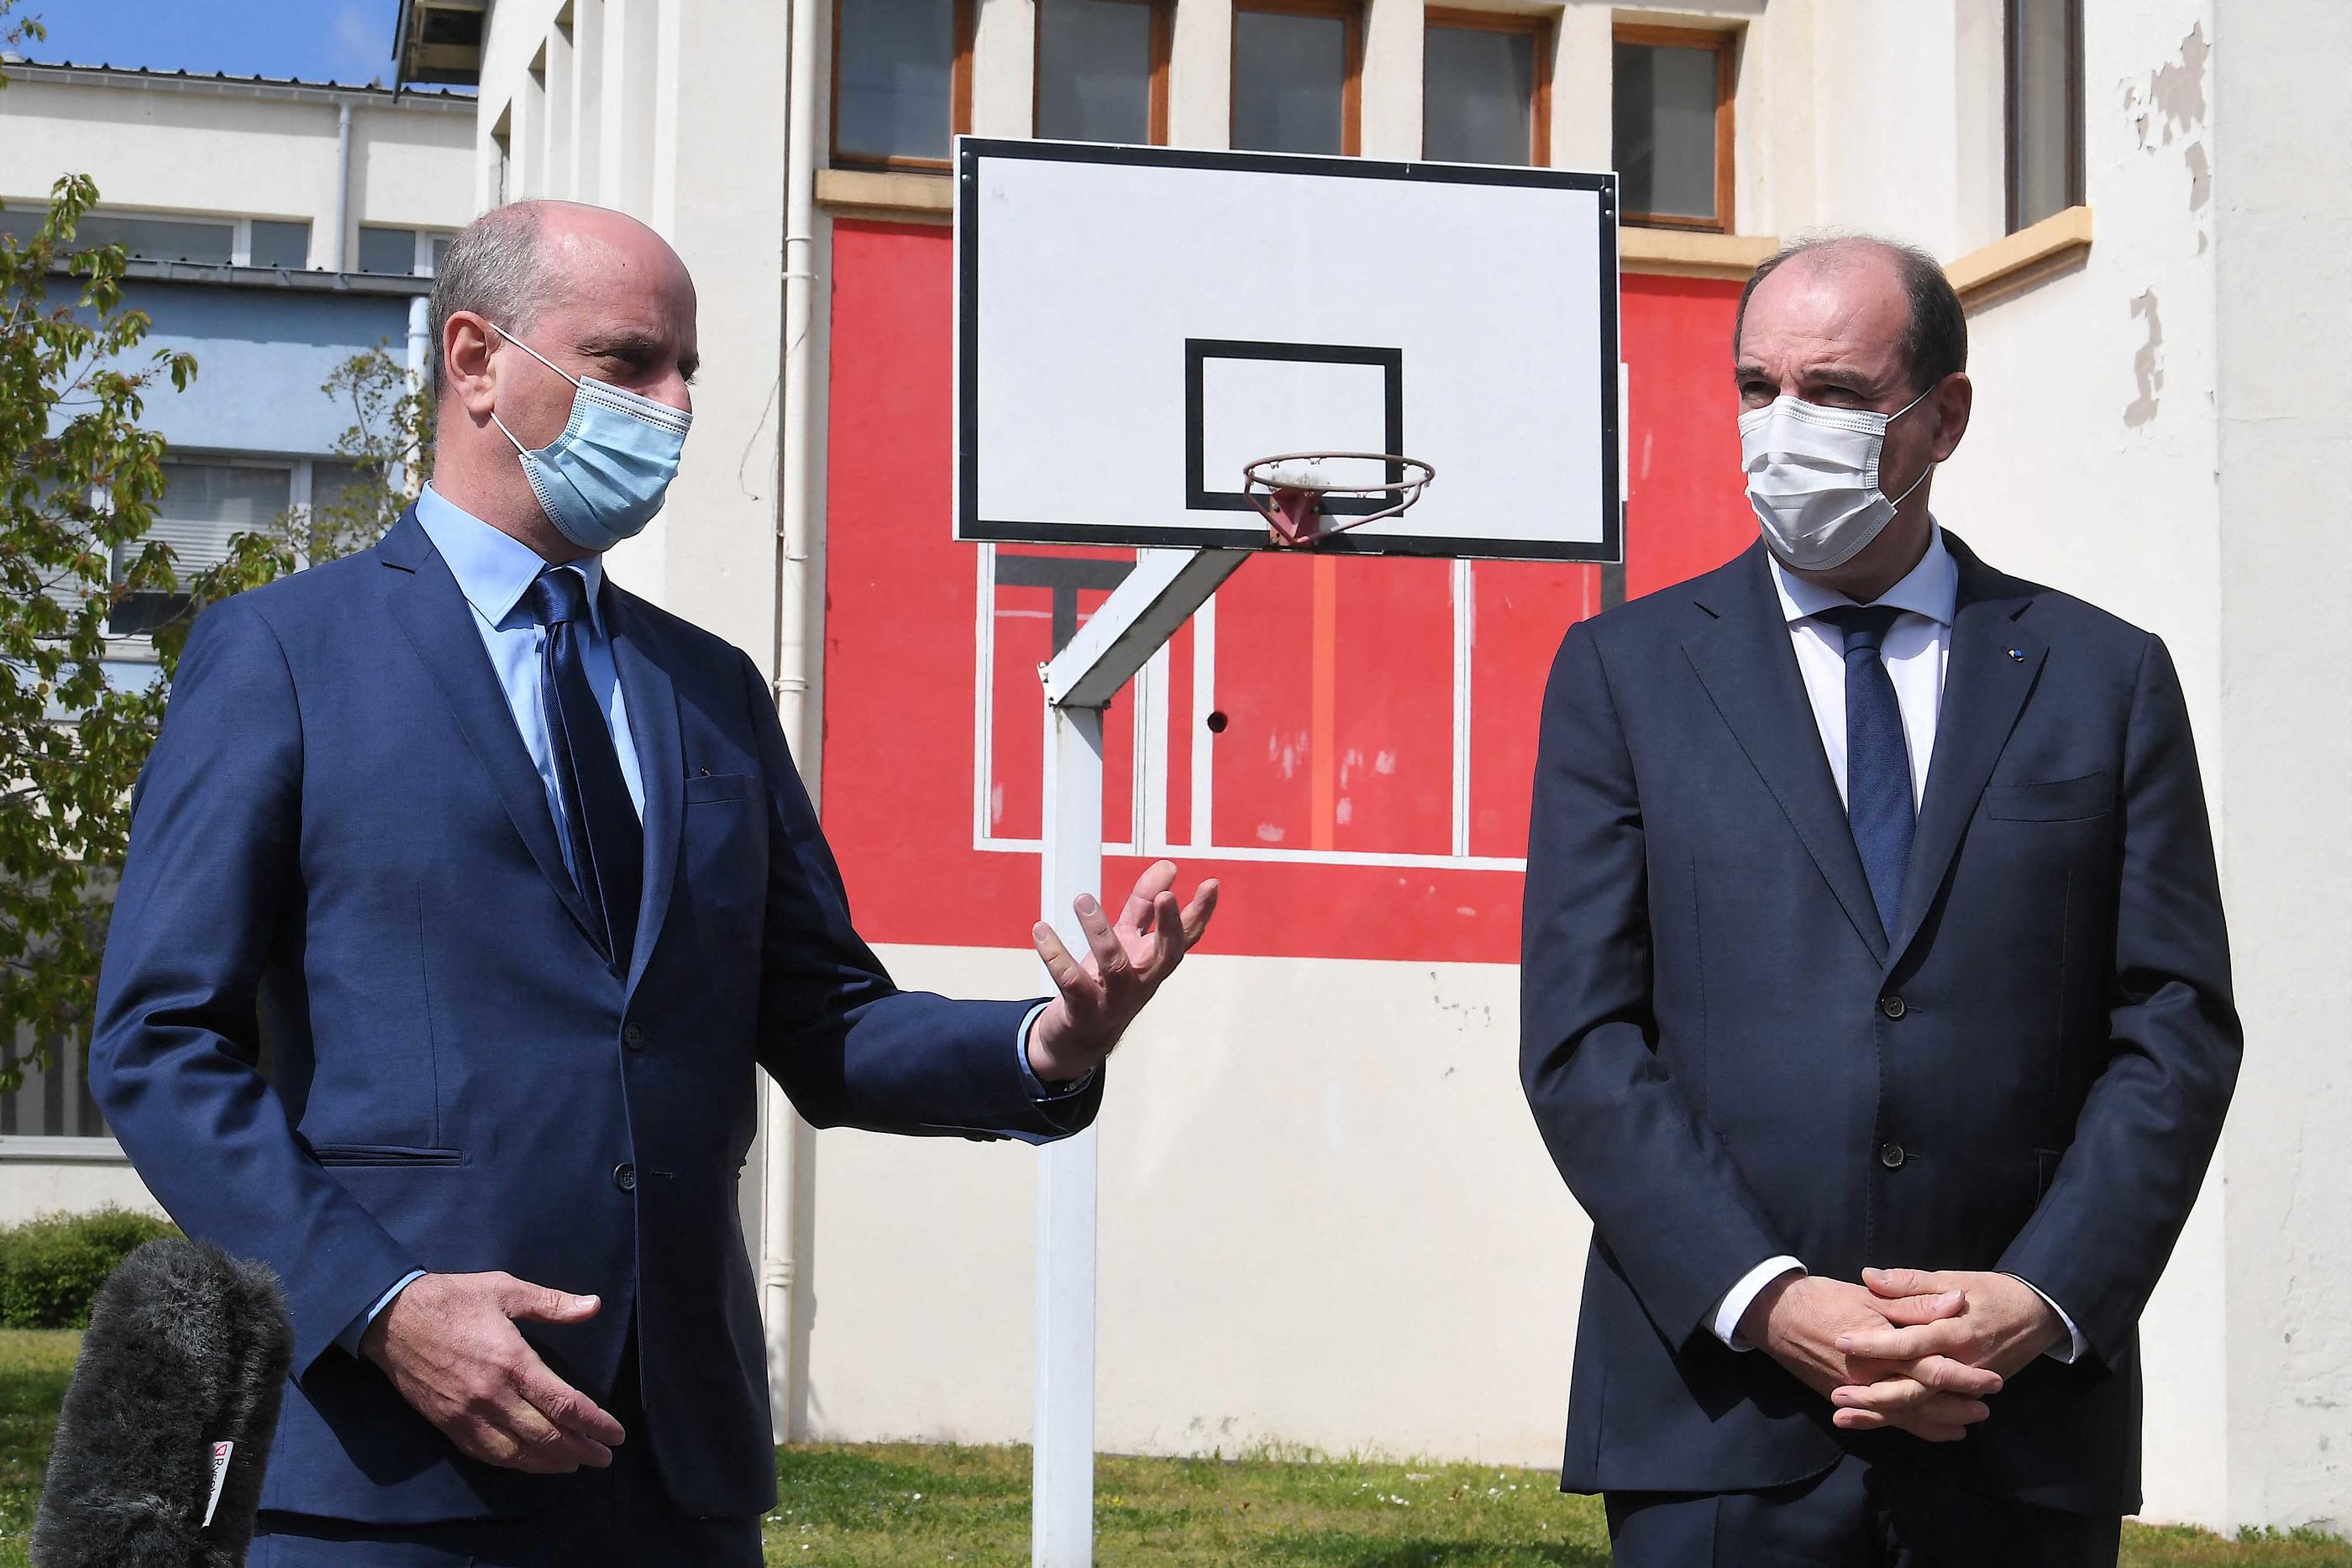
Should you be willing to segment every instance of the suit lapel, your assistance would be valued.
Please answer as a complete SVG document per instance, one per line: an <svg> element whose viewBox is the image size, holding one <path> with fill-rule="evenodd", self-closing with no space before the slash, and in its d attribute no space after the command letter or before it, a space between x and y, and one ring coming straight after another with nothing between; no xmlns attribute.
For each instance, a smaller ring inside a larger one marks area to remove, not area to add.
<svg viewBox="0 0 2352 1568"><path fill-rule="evenodd" d="M656 944L674 885L680 847L684 762L675 687L646 643L645 621L635 600L608 583L604 601L616 675L622 690L633 741L638 755L643 786L646 861L642 897L628 983L633 991Z"/></svg>
<svg viewBox="0 0 2352 1568"><path fill-rule="evenodd" d="M388 595L393 613L451 713L469 747L487 772L507 812L537 864L583 933L595 941L584 904L563 862L543 783L526 749L464 596L412 509L377 548L384 563L404 574L394 580Z"/></svg>
<svg viewBox="0 0 2352 1568"><path fill-rule="evenodd" d="M1885 961L1887 942L1796 664L1787 623L1759 544L1728 567L1700 582L1699 603L1716 621L1685 643L1685 651L1715 706L1788 819L1874 957Z"/></svg>
<svg viewBox="0 0 2352 1568"><path fill-rule="evenodd" d="M1922 807L1891 952L1898 958L1916 935L1950 867L1969 821L2043 666L2048 649L2021 619L2032 600L2016 591L2019 585L1988 568L1948 532L1945 539L1960 570L1942 703Z"/></svg>

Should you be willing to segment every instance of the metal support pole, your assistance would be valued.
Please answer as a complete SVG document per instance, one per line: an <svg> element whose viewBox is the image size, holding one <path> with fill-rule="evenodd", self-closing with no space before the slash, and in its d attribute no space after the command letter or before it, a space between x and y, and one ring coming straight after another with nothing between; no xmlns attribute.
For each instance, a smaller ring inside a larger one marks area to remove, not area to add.
<svg viewBox="0 0 2352 1568"><path fill-rule="evenodd" d="M1091 1128L1041 1151L1037 1180L1036 1344L1033 1507L1033 1568L1089 1568L1092 1563L1097 1244L1097 1136ZM1099 895L1102 865L1103 708L1046 706L1042 914L1076 956L1089 949L1071 907L1081 893Z"/></svg>
<svg viewBox="0 0 2352 1568"><path fill-rule="evenodd" d="M1135 568L1041 674L1045 694L1041 914L1081 961L1090 947L1071 907L1081 894L1101 898L1105 708L1116 694L1247 558L1246 550L1144 550ZM1092 1127L1043 1150L1038 1166L1036 1343L1033 1497L1033 1568L1092 1568L1098 1144Z"/></svg>

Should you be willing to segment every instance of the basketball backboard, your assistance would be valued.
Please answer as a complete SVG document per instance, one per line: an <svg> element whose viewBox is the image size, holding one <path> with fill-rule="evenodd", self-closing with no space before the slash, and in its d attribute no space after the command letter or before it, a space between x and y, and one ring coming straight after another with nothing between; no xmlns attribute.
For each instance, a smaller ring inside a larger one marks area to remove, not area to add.
<svg viewBox="0 0 2352 1568"><path fill-rule="evenodd" d="M1226 549L1265 546L1268 528L1244 490L1244 466L1271 455L1303 452L1405 454L1442 475L1415 507L1318 542L1333 552L1591 561L1620 559L1616 188L1609 173L966 138L957 143L956 536L962 539ZM1381 509L1385 499L1332 497L1329 511Z"/></svg>

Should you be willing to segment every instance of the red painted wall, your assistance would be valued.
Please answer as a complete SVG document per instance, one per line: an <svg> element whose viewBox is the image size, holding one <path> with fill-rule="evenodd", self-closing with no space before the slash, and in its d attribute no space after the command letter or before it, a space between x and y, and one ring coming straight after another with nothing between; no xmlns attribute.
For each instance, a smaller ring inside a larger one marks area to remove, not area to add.
<svg viewBox="0 0 2352 1568"><path fill-rule="evenodd" d="M1024 946L1038 893L1035 854L974 848L979 556L950 538L950 243L942 228L845 222L835 225L831 369L823 813L865 936L879 942ZM1446 856L1454 846L1454 598L1450 562L1261 556L1246 564L1217 597L1211 842L1271 850ZM1720 563L1754 537L1741 492L1728 345L1737 285L1631 276L1623 283L1622 342L1631 375L1626 592L1646 593ZM1413 961L1516 962L1521 875L1508 869L1224 861L1179 849L1186 883L1215 874L1226 890L1211 951ZM1483 561L1472 567L1467 852L1477 858L1522 856L1540 689L1564 627L1601 607L1598 568ZM1004 583L992 587L990 794L978 810L993 839L1034 838L1038 829L1043 706L1034 668L1051 649L1055 591ZM1190 843L1192 751L1210 733L1192 699L1193 636L1188 628L1171 650L1167 819L1173 841ZM1133 711L1124 695L1107 720L1106 839L1124 842L1135 831ZM1021 547L1019 554L1118 561L1125 553ZM1143 862L1112 860L1106 880L1121 892ZM1076 612L1089 614L1105 590L1079 590Z"/></svg>

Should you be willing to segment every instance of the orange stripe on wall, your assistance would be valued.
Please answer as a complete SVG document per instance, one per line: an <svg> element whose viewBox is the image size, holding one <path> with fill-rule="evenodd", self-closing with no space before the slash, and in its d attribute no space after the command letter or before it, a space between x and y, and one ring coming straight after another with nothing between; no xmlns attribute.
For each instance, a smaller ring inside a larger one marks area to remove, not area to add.
<svg viewBox="0 0 2352 1568"><path fill-rule="evenodd" d="M1313 563L1311 635L1312 671L1309 750L1311 775L1310 812L1310 847L1318 852L1333 849L1335 837L1337 752L1336 733L1337 559L1329 555L1317 555Z"/></svg>

